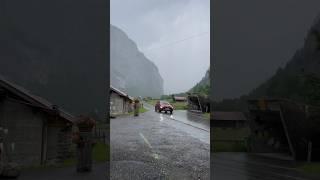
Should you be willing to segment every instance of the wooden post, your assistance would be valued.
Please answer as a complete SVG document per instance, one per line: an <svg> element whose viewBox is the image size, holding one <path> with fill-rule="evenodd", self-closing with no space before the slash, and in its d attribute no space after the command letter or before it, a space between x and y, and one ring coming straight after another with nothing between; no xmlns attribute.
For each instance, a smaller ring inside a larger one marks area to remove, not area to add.
<svg viewBox="0 0 320 180"><path fill-rule="evenodd" d="M197 97L200 108L201 112L203 112L200 100L198 94Z"/></svg>
<svg viewBox="0 0 320 180"><path fill-rule="evenodd" d="M296 159L295 151L294 151L292 143L290 137L288 133L287 125L286 125L282 111L282 107L280 107L280 118L285 132L286 138L287 138L290 150L294 159Z"/></svg>
<svg viewBox="0 0 320 180"><path fill-rule="evenodd" d="M312 143L310 140L308 143L308 152L307 161L310 162L311 162L312 150Z"/></svg>
<svg viewBox="0 0 320 180"><path fill-rule="evenodd" d="M40 164L42 165L46 163L47 157L47 152L48 130L48 125L47 121L44 121L42 127L42 135L41 150L41 157ZM56 119L58 118L56 117L55 117Z"/></svg>
<svg viewBox="0 0 320 180"><path fill-rule="evenodd" d="M77 141L77 167L77 171L80 172L87 171L91 171L92 167L92 155L93 135L93 127L94 129L96 123L95 120L89 117L83 116L79 116L77 120L76 121L76 125L78 126L79 130L79 137Z"/></svg>

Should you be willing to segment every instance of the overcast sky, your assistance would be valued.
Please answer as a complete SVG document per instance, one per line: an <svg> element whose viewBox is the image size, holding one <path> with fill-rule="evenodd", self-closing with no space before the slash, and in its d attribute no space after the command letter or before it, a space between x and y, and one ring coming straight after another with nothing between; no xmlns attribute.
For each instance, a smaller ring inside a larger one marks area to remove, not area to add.
<svg viewBox="0 0 320 180"><path fill-rule="evenodd" d="M111 14L111 24L115 25L127 33L129 37L137 43L139 49L152 61L156 64L159 69L160 73L164 80L164 85L165 93L173 93L184 92L188 90L201 80L210 65L210 0L111 0L110 4Z"/></svg>
<svg viewBox="0 0 320 180"><path fill-rule="evenodd" d="M214 33L214 76L213 83L214 98L217 99L238 97L242 95L246 94L272 76L278 68L285 65L290 59L294 55L295 51L303 46L304 40L315 19L320 12L320 0L221 0L213 1Z"/></svg>

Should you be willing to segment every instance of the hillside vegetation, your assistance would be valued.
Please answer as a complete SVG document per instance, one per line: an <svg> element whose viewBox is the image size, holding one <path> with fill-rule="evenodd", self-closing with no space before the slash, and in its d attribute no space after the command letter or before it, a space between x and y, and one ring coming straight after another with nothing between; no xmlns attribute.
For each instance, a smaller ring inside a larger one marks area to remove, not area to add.
<svg viewBox="0 0 320 180"><path fill-rule="evenodd" d="M197 83L194 87L189 90L189 93L196 93L202 95L209 96L210 92L210 68L209 68L206 73L205 75L200 82Z"/></svg>
<svg viewBox="0 0 320 180"><path fill-rule="evenodd" d="M215 104L215 109L238 110L242 110L245 108L247 99L266 97L267 98L284 98L293 100L302 103L313 105L320 106L320 20L318 20L311 28L306 36L304 46L296 52L286 65L285 67L279 68L275 74L269 79L253 90L247 95L234 99L226 99L221 102Z"/></svg>

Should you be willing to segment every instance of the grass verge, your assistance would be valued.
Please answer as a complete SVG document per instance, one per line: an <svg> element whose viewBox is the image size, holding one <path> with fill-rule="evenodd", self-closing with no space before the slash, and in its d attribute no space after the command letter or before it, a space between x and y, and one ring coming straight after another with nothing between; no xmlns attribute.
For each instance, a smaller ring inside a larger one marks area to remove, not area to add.
<svg viewBox="0 0 320 180"><path fill-rule="evenodd" d="M108 156L110 149L109 145L108 145L104 143L100 142L96 144L95 145L93 149L93 160L96 162L102 162L109 161L109 156Z"/></svg>
<svg viewBox="0 0 320 180"><path fill-rule="evenodd" d="M204 113L203 116L205 119L210 120L210 113Z"/></svg>
<svg viewBox="0 0 320 180"><path fill-rule="evenodd" d="M186 102L170 102L170 103L174 108L174 110L187 110L188 108L188 106Z"/></svg>
<svg viewBox="0 0 320 180"><path fill-rule="evenodd" d="M244 142L238 141L240 142L213 142L213 143L212 147L214 152L246 152L247 150L247 148Z"/></svg>
<svg viewBox="0 0 320 180"><path fill-rule="evenodd" d="M140 107L139 110L139 114L142 113L144 113L148 111L146 108L142 107ZM131 112L127 114L132 115L134 114L134 111Z"/></svg>
<svg viewBox="0 0 320 180"><path fill-rule="evenodd" d="M245 152L247 151L247 147L246 140L249 136L250 130L249 128L212 128L213 138L211 142L212 147L214 152Z"/></svg>
<svg viewBox="0 0 320 180"><path fill-rule="evenodd" d="M108 155L110 151L110 146L102 142L98 142L93 146L92 155L93 162L102 162L109 161L109 157ZM62 166L64 167L73 166L77 163L77 161L75 157L73 157L68 159L67 159L63 162Z"/></svg>
<svg viewBox="0 0 320 180"><path fill-rule="evenodd" d="M166 99L163 101L166 101L170 103L174 108L174 110L186 110L188 109L188 105L187 102L175 102L171 99ZM160 100L154 99L150 100L145 101L147 102L147 103L152 105L155 106L156 102Z"/></svg>
<svg viewBox="0 0 320 180"><path fill-rule="evenodd" d="M310 174L319 175L320 177L320 163L318 162L314 162L316 163L306 163L298 167L299 170L305 173Z"/></svg>

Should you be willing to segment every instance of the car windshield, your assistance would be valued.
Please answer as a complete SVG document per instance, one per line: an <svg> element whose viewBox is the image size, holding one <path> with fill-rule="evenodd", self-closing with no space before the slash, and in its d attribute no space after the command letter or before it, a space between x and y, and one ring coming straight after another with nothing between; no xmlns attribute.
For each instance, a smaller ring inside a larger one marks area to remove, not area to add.
<svg viewBox="0 0 320 180"><path fill-rule="evenodd" d="M169 103L165 101L164 101L159 102L163 105L171 105Z"/></svg>

